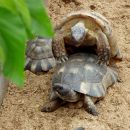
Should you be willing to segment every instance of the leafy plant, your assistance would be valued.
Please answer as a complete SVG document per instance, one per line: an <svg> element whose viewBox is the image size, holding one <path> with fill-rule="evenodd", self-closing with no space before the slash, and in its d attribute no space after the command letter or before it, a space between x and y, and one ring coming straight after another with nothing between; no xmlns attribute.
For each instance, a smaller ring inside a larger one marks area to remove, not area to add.
<svg viewBox="0 0 130 130"><path fill-rule="evenodd" d="M24 74L25 54L25 48L26 44L25 44L28 39L32 39L36 35L42 35L45 37L52 37L53 35L53 30L51 24L51 23L48 17L42 0L0 0L0 64L2 71L4 75L5 76L17 85L21 87L24 83Z"/></svg>

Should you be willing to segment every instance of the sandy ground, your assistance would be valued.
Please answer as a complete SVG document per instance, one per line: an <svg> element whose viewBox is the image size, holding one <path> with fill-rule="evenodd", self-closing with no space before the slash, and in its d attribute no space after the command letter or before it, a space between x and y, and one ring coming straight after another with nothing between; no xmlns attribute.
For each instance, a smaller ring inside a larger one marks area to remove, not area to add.
<svg viewBox="0 0 130 130"><path fill-rule="evenodd" d="M29 72L26 72L26 81L24 90L17 89L14 85L10 85L9 90L3 104L0 110L0 130L72 130L76 127L81 126L85 128L85 130L130 130L130 70L130 66L127 61L122 61L124 62L118 63L118 65L122 79L122 83L117 83L109 89L107 94L104 100L100 101L97 105L98 110L100 114L97 118L85 112L83 108L79 109L71 109L66 107L62 107L56 111L52 113L40 113L40 107L48 100L48 96L50 88L50 83L52 72L43 75L37 76ZM120 46L122 52L130 54L130 0L82 0L81 4L77 5L73 2L65 4L62 0L50 0L49 5L49 13L51 18L54 23L59 22L62 17L66 14L74 10L78 10L82 9L91 10L93 4L95 8L94 10L102 14L108 18L112 24L117 36L118 40L119 48Z"/></svg>

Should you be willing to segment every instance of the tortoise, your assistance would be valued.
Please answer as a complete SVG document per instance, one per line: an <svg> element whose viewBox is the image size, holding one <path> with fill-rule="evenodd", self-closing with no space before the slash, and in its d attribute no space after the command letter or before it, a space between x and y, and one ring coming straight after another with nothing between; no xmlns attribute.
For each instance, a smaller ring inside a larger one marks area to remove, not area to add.
<svg viewBox="0 0 130 130"><path fill-rule="evenodd" d="M68 54L66 48L68 45L70 49L72 47L81 48L79 47L85 48L89 46L93 46L96 45L96 52L98 55L98 62L99 64L106 63L108 64L110 58L114 58L120 60L122 60L122 55L119 49L117 44L115 35L112 29L110 22L102 15L96 12L90 12L83 10L79 10L81 11L77 11L70 13L63 18L60 23L56 25L55 30L55 35L53 39L53 42L52 47L55 58L59 61L59 63L66 61L68 58Z"/></svg>
<svg viewBox="0 0 130 130"><path fill-rule="evenodd" d="M56 62L52 52L52 39L43 38L42 36L39 36L34 39L27 42L26 53L26 57L25 70L29 70L34 73L42 72L46 72L51 69L56 65Z"/></svg>
<svg viewBox="0 0 130 130"><path fill-rule="evenodd" d="M92 114L93 115L98 115L98 113L96 107L94 103L98 101L104 97L107 91L107 88L117 82L118 75L117 71L113 68L111 68L104 64L102 65L96 64L98 59L97 55L84 53L77 53L72 55L71 55L69 59L65 62L58 66L52 78L51 92L50 95L50 101L45 104L41 110L43 112L50 112L54 111L58 108L63 104L69 102L76 102L80 100L82 100L84 105L85 110Z"/></svg>

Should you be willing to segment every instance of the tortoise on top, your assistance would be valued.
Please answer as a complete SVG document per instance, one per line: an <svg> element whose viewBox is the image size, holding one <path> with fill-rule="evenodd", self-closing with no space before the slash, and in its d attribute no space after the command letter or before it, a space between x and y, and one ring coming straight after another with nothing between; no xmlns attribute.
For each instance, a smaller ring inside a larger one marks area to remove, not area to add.
<svg viewBox="0 0 130 130"><path fill-rule="evenodd" d="M63 62L66 61L68 56L67 55L66 49L65 49L67 45L71 48L73 46L77 48L83 47L96 45L97 48L96 48L98 56L98 62L101 63L106 63L108 62L110 57L114 57L120 60L122 59L122 56L119 49L117 45L116 39L113 32L110 24L106 18L100 14L95 12L89 12L82 10L83 11L78 11L71 13L67 15L61 20L60 24L56 26L55 30L55 35L53 39L53 43L52 46L54 55L59 62Z"/></svg>
<svg viewBox="0 0 130 130"><path fill-rule="evenodd" d="M53 78L52 79L52 88L50 97L50 101L46 104L43 107L41 111L46 112L50 112L55 110L63 104L63 103L68 102L76 102L82 99L84 103L83 102L85 110L94 115L97 115L98 113L95 106L94 102L104 97L106 93L107 88L112 85L117 81L118 76L117 71L105 65L102 65L96 64L98 59L97 60L97 56L92 54L79 53L77 54L71 55L69 59L67 61L57 68L57 70L54 74Z"/></svg>

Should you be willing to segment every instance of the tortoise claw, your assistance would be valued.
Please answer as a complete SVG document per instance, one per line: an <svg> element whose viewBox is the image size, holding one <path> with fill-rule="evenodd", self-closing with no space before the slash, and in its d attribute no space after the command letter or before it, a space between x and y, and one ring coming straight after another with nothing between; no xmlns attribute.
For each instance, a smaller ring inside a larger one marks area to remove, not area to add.
<svg viewBox="0 0 130 130"><path fill-rule="evenodd" d="M86 107L85 108L86 111L94 116L98 116L99 113L98 113L96 108L95 105L90 105L92 104L89 105Z"/></svg>
<svg viewBox="0 0 130 130"><path fill-rule="evenodd" d="M118 76L117 81L117 82L122 83L123 81L120 76L119 78Z"/></svg>
<svg viewBox="0 0 130 130"><path fill-rule="evenodd" d="M109 61L104 61L98 60L96 64L103 65L109 65Z"/></svg>
<svg viewBox="0 0 130 130"><path fill-rule="evenodd" d="M66 56L64 57L67 62L68 58L68 57Z"/></svg>
<svg viewBox="0 0 130 130"><path fill-rule="evenodd" d="M94 116L98 116L99 114L95 108L91 108L87 110L89 111L88 112Z"/></svg>
<svg viewBox="0 0 130 130"><path fill-rule="evenodd" d="M41 110L41 112L52 112L56 110L57 108L55 101L51 101L49 102L44 104L44 105Z"/></svg>
<svg viewBox="0 0 130 130"><path fill-rule="evenodd" d="M60 99L58 99L45 103L41 110L41 112L52 112L59 108L63 103L64 102Z"/></svg>
<svg viewBox="0 0 130 130"><path fill-rule="evenodd" d="M57 64L60 64L66 62L68 59L69 58L65 55L62 56L58 58L57 59Z"/></svg>
<svg viewBox="0 0 130 130"><path fill-rule="evenodd" d="M104 65L109 65L109 61L110 57L109 49L105 48L107 49L102 50L104 51L100 51L99 55L98 53L98 59L97 64Z"/></svg>

